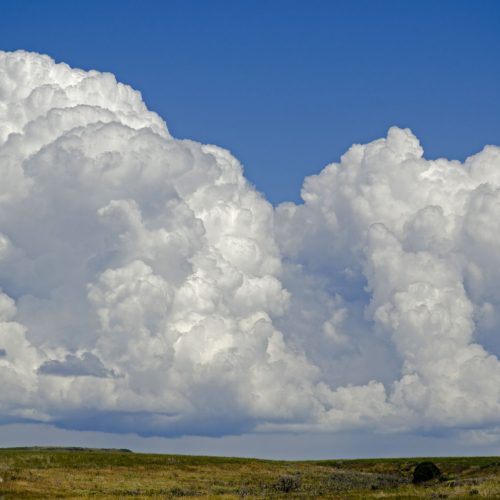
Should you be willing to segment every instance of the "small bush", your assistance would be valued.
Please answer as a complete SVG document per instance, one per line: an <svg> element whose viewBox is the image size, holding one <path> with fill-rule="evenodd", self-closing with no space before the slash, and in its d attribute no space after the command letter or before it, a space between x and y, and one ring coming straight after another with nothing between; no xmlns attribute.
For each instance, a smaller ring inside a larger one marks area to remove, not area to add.
<svg viewBox="0 0 500 500"><path fill-rule="evenodd" d="M252 494L252 490L247 486L241 486L238 491L238 496L240 497L244 497L249 496Z"/></svg>
<svg viewBox="0 0 500 500"><path fill-rule="evenodd" d="M300 476L296 475L285 475L281 476L275 484L274 487L276 491L287 493L298 490L301 485L301 480Z"/></svg>
<svg viewBox="0 0 500 500"><path fill-rule="evenodd" d="M188 489L184 489L180 487L176 486L173 486L168 492L168 494L172 497L173 497L196 496L198 492Z"/></svg>
<svg viewBox="0 0 500 500"><path fill-rule="evenodd" d="M413 483L417 484L431 480L437 478L441 475L441 472L437 466L432 462L420 462L415 468L413 474Z"/></svg>

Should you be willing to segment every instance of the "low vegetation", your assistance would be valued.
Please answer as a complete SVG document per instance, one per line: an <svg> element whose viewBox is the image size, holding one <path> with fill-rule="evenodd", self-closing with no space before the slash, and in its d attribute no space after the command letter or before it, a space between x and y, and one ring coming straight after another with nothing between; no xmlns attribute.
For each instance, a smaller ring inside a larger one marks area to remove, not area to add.
<svg viewBox="0 0 500 500"><path fill-rule="evenodd" d="M342 498L364 499L387 498L500 498L500 457L344 460L290 462L234 458L146 454L132 453L127 450L102 450L51 448L13 449L0 449L0 499L113 498L221 498L225 499L252 498ZM417 484L413 484L415 470L419 463L431 476Z"/></svg>

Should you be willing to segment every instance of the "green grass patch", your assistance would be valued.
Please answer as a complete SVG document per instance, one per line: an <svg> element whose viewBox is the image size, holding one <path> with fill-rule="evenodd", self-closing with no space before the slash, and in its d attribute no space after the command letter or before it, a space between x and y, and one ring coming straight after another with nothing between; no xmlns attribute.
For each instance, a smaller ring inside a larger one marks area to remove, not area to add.
<svg viewBox="0 0 500 500"><path fill-rule="evenodd" d="M0 450L0 498L8 499L13 498L186 498L351 498L357 499L388 498L500 498L500 457L459 457L305 461L276 461L240 458L132 453L128 450L102 450L75 448L12 448ZM433 461L442 473L440 477L419 485L411 484L414 467L422 461Z"/></svg>

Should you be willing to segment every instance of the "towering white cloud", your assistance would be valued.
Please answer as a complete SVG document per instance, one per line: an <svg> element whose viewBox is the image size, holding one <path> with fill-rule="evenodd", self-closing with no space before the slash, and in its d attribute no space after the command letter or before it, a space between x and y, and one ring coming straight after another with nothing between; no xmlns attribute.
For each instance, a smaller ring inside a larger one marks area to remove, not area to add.
<svg viewBox="0 0 500 500"><path fill-rule="evenodd" d="M163 435L239 433L250 430L295 429L333 431L356 427L384 429L493 428L500 426L499 318L500 240L497 229L500 212L500 149L491 146L462 164L445 160L426 161L416 138L408 130L390 129L387 139L351 147L340 162L305 180L302 205L284 204L275 209L244 179L240 163L225 149L172 138L160 117L147 110L139 94L107 74L75 70L34 53L0 53L0 338L0 421L36 420L67 427Z"/></svg>
<svg viewBox="0 0 500 500"><path fill-rule="evenodd" d="M322 293L344 297L341 310L333 305L333 318L341 319L341 338L325 313L325 334L334 331L333 341L364 343L342 330L342 325L351 315L363 324L361 337L388 337L400 363L393 375L394 381L386 385L389 422L397 421L406 428L458 427L481 426L497 420L500 401L500 364L494 353L500 352L500 340L486 331L498 332L499 297L495 285L500 280L500 267L495 263L500 250L500 239L495 229L500 207L496 202L500 185L500 149L490 146L464 163L444 160L427 161L417 140L410 131L392 128L386 138L364 146L355 145L343 156L340 164L329 165L318 175L306 179L303 190L304 205L283 204L277 209L279 240L292 268L297 262L302 264L301 275L317 276L324 282L318 286ZM375 370L378 363L368 351L363 357ZM482 338L487 338L491 353L480 344Z"/></svg>

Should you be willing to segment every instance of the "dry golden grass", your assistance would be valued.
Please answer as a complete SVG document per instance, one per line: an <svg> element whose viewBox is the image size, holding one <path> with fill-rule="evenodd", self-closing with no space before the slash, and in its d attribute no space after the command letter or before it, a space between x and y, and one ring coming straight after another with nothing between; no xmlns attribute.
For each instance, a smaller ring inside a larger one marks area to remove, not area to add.
<svg viewBox="0 0 500 500"><path fill-rule="evenodd" d="M394 498L500 498L500 458L488 457L429 459L436 463L443 473L440 479L418 486L411 484L412 472L416 464L423 459L390 459L292 462L229 458L141 454L117 451L50 449L0 449L0 499L20 498L24 499L89 498L216 498L225 499L248 498L352 498L357 499Z"/></svg>

